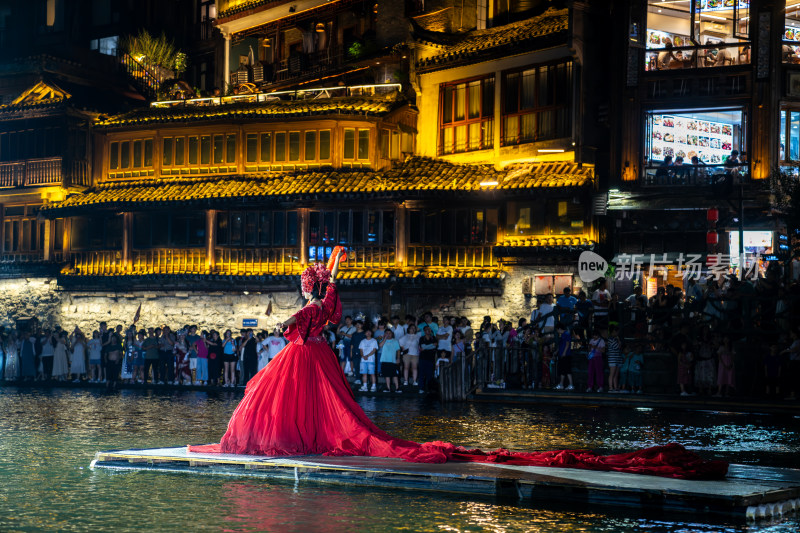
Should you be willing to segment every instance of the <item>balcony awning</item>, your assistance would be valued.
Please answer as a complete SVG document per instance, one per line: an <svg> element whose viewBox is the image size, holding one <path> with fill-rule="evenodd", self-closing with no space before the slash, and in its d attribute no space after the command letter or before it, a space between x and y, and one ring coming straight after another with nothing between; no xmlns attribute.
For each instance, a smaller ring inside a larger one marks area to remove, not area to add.
<svg viewBox="0 0 800 533"><path fill-rule="evenodd" d="M383 171L327 168L311 171L277 172L250 175L212 176L192 178L164 178L104 183L60 202L45 205L40 209L43 215L51 218L78 214L100 208L127 210L151 209L175 204L214 208L235 205L241 207L249 203L263 205L265 200L275 201L318 200L349 198L381 198L402 199L410 197L498 193L523 195L527 192L539 195L548 190L574 189L591 185L594 179L593 168L572 163L535 163L496 170L491 165L460 165L437 159L411 157L396 167Z"/></svg>

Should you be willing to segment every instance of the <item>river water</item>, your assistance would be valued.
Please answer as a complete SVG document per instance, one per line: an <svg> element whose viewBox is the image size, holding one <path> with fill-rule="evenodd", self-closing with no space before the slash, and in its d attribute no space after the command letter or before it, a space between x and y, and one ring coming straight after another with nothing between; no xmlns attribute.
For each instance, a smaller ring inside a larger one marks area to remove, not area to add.
<svg viewBox="0 0 800 533"><path fill-rule="evenodd" d="M608 513L578 508L566 502L557 509L535 509L491 501L472 501L421 492L376 490L239 478L151 472L112 472L87 468L97 450L144 448L217 442L241 394L232 393L127 391L111 394L91 390L0 388L0 531L326 531L563 531L608 532L640 530L685 532L752 531L783 533L800 531L800 517L754 525L680 516L642 516L635 510ZM712 457L740 463L800 468L800 418L713 412L686 412L598 407L512 406L469 404L443 407L435 401L417 398L359 398L367 414L380 426L396 436L419 441L444 440L471 447L540 450L580 447L612 453L676 441Z"/></svg>

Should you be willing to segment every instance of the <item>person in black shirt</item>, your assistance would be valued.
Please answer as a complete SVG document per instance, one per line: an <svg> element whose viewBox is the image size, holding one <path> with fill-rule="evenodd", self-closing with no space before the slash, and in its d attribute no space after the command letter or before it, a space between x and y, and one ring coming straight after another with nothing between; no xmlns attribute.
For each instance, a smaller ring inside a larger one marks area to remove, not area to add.
<svg viewBox="0 0 800 533"><path fill-rule="evenodd" d="M419 393L423 394L427 392L427 387L433 378L437 353L438 339L434 336L430 327L424 326L424 334L420 339L420 346L419 369L418 375Z"/></svg>

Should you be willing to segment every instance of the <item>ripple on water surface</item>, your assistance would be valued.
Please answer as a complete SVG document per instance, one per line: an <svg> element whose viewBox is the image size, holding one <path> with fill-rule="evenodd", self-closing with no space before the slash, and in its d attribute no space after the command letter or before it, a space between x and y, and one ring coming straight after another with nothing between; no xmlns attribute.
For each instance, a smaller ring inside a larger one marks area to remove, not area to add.
<svg viewBox="0 0 800 533"><path fill-rule="evenodd" d="M586 531L765 531L784 533L800 531L800 519L748 527L738 524L674 521L669 517L641 517L634 511L611 514L574 509L568 503L557 509L534 509L492 501L472 501L421 492L371 490L338 486L249 480L242 478L144 472L92 471L87 467L97 450L170 446L218 441L241 395L234 393L124 391L115 395L92 391L0 388L0 530L117 531L133 530L354 531ZM444 440L470 447L539 450L566 448L587 448L611 452L676 441L713 457L740 463L800 467L800 419L725 413L687 413L605 408L515 407L481 404L446 406L422 398L362 398L358 399L369 416L380 426L396 436L419 441Z"/></svg>

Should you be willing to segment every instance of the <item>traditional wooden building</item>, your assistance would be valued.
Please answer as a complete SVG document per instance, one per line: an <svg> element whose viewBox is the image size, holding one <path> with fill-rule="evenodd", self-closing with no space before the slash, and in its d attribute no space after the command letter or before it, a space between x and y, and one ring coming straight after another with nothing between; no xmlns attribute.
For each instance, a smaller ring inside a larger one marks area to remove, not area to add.
<svg viewBox="0 0 800 533"><path fill-rule="evenodd" d="M479 320L484 316L515 318L529 315L535 296L560 292L567 285L578 289L577 258L582 250L597 249L602 237L596 217L606 198L598 193L608 140L604 92L589 81L601 71L600 50L590 46L600 32L586 21L604 15L583 3L565 3L564 8L515 13L468 1L459 13L448 6L406 4L397 13L409 23L385 25L398 3L379 3L365 11L361 2L309 2L307 8L279 2L219 3L217 25L224 35L227 60L237 55L236 46L256 36L258 61L241 59L241 79L224 67L222 85L230 84L227 94L178 101L156 101L141 109L96 117L91 152L91 186L42 206L42 218L64 221L63 266L56 280L62 295L59 313L90 321L112 308L126 317L142 301L144 321L192 321L218 327L236 325L243 317L269 328L297 305L299 273L311 262L326 259L335 245L346 244L350 251L342 275L348 310L384 314L440 309ZM308 61L321 59L289 45L297 32L304 51L309 27L331 41L311 40L318 47L372 43L365 53L283 74L281 69L302 52ZM274 48L271 77L256 79L257 69L270 63L262 48Z"/></svg>
<svg viewBox="0 0 800 533"><path fill-rule="evenodd" d="M39 212L43 204L63 200L68 194L81 191L92 183L92 126L101 112L118 111L136 101L135 95L95 74L90 76L64 61L49 57L40 57L33 60L40 68L37 81L8 103L0 106L0 251L0 275L11 276L58 271L63 256L65 227L62 219L45 220Z"/></svg>

